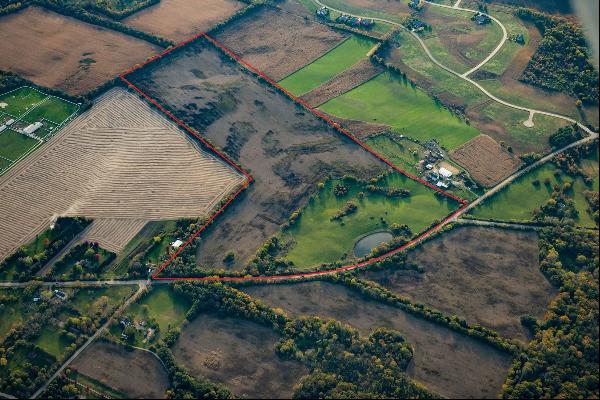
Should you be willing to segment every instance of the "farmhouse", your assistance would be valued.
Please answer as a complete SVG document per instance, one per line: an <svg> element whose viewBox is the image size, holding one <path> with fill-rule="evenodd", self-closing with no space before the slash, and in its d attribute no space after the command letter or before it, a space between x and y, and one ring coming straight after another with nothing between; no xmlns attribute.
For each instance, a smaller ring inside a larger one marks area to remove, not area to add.
<svg viewBox="0 0 600 400"><path fill-rule="evenodd" d="M448 189L449 187L448 183L442 181L438 181L436 185L436 186L441 188Z"/></svg>

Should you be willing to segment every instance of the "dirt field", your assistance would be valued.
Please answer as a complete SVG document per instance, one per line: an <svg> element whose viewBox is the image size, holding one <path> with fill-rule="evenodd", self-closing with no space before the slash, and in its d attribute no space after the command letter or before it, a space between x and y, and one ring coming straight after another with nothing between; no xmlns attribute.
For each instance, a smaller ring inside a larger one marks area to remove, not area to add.
<svg viewBox="0 0 600 400"><path fill-rule="evenodd" d="M242 289L249 294L263 300L271 306L281 308L294 315L317 315L327 318L332 318L348 323L365 335L377 327L387 327L399 330L414 348L414 357L409 368L409 374L432 390L451 398L481 398L496 397L500 390L510 364L511 358L487 345L443 327L405 313L395 308L376 302L363 299L360 295L341 286L323 282L312 282L289 285L272 285L252 287Z"/></svg>
<svg viewBox="0 0 600 400"><path fill-rule="evenodd" d="M85 235L82 239L83 242L95 242L99 244L101 248L116 254L120 253L130 240L138 234L148 221L141 219L95 219L87 230Z"/></svg>
<svg viewBox="0 0 600 400"><path fill-rule="evenodd" d="M350 68L331 79L320 86L301 96L300 98L308 103L312 107L317 107L322 104L351 90L365 82L380 74L385 69L380 65L376 65L368 60L361 60Z"/></svg>
<svg viewBox="0 0 600 400"><path fill-rule="evenodd" d="M297 15L281 11L269 6L265 6L228 25L216 34L215 38L235 53L276 81L280 80L304 66L312 62L336 46L347 36L324 25L303 18Z"/></svg>
<svg viewBox="0 0 600 400"><path fill-rule="evenodd" d="M481 184L486 187L492 187L516 171L521 166L522 162L518 157L501 147L499 143L487 135L479 135L450 153L450 157L466 169L472 178Z"/></svg>
<svg viewBox="0 0 600 400"><path fill-rule="evenodd" d="M160 51L158 47L138 39L110 30L78 21L78 20L36 7L30 7L24 10L0 18L0 69L13 72L42 86L61 89L70 94L83 94L103 83L135 64L141 62Z"/></svg>
<svg viewBox="0 0 600 400"><path fill-rule="evenodd" d="M385 132L389 131L391 127L387 125L347 119L341 118L328 114L326 114L329 118L338 124L349 132L358 137L364 139L370 136L379 134Z"/></svg>
<svg viewBox="0 0 600 400"><path fill-rule="evenodd" d="M160 220L204 216L227 194L243 181L242 176L217 158L201 150L173 123L151 108L137 96L122 89L113 89L98 99L92 108L74 120L43 147L0 177L0 260L11 253L17 247L28 242L38 233L45 229L56 216L83 216L91 218ZM121 236L123 232L119 227L118 231Z"/></svg>
<svg viewBox="0 0 600 400"><path fill-rule="evenodd" d="M158 36L180 42L198 33L208 30L219 22L226 19L237 11L246 6L243 2L234 0L161 0L158 4L147 8L136 13L121 22L141 30L152 33Z"/></svg>
<svg viewBox="0 0 600 400"><path fill-rule="evenodd" d="M308 374L308 369L298 362L279 359L274 350L280 337L271 329L243 319L218 316L214 314L202 314L184 328L178 341L172 349L176 360L193 374L224 384L237 396L251 398L291 398L293 387L301 377Z"/></svg>
<svg viewBox="0 0 600 400"><path fill-rule="evenodd" d="M223 267L222 259L227 252L234 250L236 257L230 268L241 269L264 241L278 230L292 212L304 204L311 190L331 173L335 175L349 173L365 177L383 171L385 166L375 158L281 94L261 83L213 48L199 41L189 48L133 74L130 78L153 97L173 109L175 113L249 170L255 178L254 183L232 205L202 237L199 246L198 260L201 265L212 267Z"/></svg>
<svg viewBox="0 0 600 400"><path fill-rule="evenodd" d="M150 353L139 350L130 351L121 346L101 341L97 341L89 346L73 363L71 367L79 372L104 384L126 394L131 398L164 398L169 384L168 376L158 359Z"/></svg>
<svg viewBox="0 0 600 400"><path fill-rule="evenodd" d="M423 274L411 271L399 271L389 270L366 272L365 276L400 294L448 313L464 317L471 323L475 322L494 329L504 336L528 341L527 331L520 325L520 316L528 314L541 318L555 294L551 285L539 270L537 234L530 232L510 231L484 227L459 227L410 253L409 260L426 269Z"/></svg>

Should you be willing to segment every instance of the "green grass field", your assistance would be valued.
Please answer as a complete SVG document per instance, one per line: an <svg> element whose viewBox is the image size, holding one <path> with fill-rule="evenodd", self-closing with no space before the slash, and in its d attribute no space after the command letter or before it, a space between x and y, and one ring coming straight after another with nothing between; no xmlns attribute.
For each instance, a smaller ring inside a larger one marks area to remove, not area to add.
<svg viewBox="0 0 600 400"><path fill-rule="evenodd" d="M39 141L13 131L8 129L0 133L0 157L6 158L14 161L32 149L39 145Z"/></svg>
<svg viewBox="0 0 600 400"><path fill-rule="evenodd" d="M19 117L23 114L28 111L47 97L47 95L33 88L24 86L8 93L0 95L0 103L4 103L7 105L0 108L0 110L14 117Z"/></svg>
<svg viewBox="0 0 600 400"><path fill-rule="evenodd" d="M328 181L320 192L311 199L299 218L282 235L292 237L294 243L286 256L299 268L313 267L322 263L332 262L352 256L355 242L363 235L386 228L393 223L407 224L415 234L420 232L430 225L434 220L443 218L459 206L455 201L439 197L430 189L399 174L393 174L377 185L393 188L404 188L410 190L411 194L409 198L391 198L379 193L370 193L364 189L364 184L353 182L344 183L350 188L347 196L339 197L333 194L333 189L341 180ZM351 199L358 205L357 211L338 220L331 221L331 217ZM360 199L359 192L364 192L364 197ZM387 222L382 222L381 217Z"/></svg>
<svg viewBox="0 0 600 400"><path fill-rule="evenodd" d="M77 104L65 101L53 96L49 96L43 103L36 107L24 117L24 120L32 123L41 120L42 118L50 121L56 124L60 124L72 114L78 111L79 107Z"/></svg>
<svg viewBox="0 0 600 400"><path fill-rule="evenodd" d="M71 306L81 315L88 316L94 316L97 310L97 301L105 295L108 300L107 309L111 309L122 303L133 294L136 288L135 284L130 286L116 286L93 288L82 288L77 293L70 301Z"/></svg>
<svg viewBox="0 0 600 400"><path fill-rule="evenodd" d="M572 196L576 207L579 213L579 217L576 223L583 226L596 226L591 215L587 211L587 203L583 195L583 191L588 190L599 191L598 159L597 155L582 161L582 167L590 173L594 173L595 177L592 187L588 187L581 178L574 178L563 173L557 178L553 173L558 170L553 163L547 163L516 180L505 189L492 197L471 212L472 216L476 218L501 220L528 221L532 220L533 210L541 206L550 198L555 184L567 182L573 182ZM531 183L536 179L543 183L536 187ZM545 179L551 180L549 185L544 184Z"/></svg>
<svg viewBox="0 0 600 400"><path fill-rule="evenodd" d="M390 125L395 133L402 134L423 141L431 139L437 139L441 145L449 149L456 148L479 134L477 130L469 125L438 103L420 88L414 86L392 73L386 72L343 95L331 100L320 107L324 111L338 117Z"/></svg>
<svg viewBox="0 0 600 400"><path fill-rule="evenodd" d="M70 344L69 340L59 335L59 333L56 327L51 327L45 326L42 330L39 336L35 339L34 343L43 350L47 353L53 356L58 359L60 359L65 350Z"/></svg>
<svg viewBox="0 0 600 400"><path fill-rule="evenodd" d="M0 344L4 339L4 338L11 328L27 319L28 309L27 305L30 300L23 296L24 291L19 289L7 289L0 292L0 314L3 318L0 318ZM14 297L14 301L9 301L6 299Z"/></svg>
<svg viewBox="0 0 600 400"><path fill-rule="evenodd" d="M296 95L301 95L319 86L350 67L360 60L365 58L369 50L377 43L373 40L355 35L353 35L330 51L313 62L305 66L279 82L279 84L291 92Z"/></svg>

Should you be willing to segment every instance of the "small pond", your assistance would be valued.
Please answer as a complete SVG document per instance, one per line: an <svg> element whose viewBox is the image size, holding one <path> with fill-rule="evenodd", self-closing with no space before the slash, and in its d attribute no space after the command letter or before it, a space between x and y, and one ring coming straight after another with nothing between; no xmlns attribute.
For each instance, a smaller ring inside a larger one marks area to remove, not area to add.
<svg viewBox="0 0 600 400"><path fill-rule="evenodd" d="M383 243L388 242L393 239L393 234L387 231L380 231L370 234L366 235L357 241L354 247L354 255L359 258L367 256L373 249Z"/></svg>

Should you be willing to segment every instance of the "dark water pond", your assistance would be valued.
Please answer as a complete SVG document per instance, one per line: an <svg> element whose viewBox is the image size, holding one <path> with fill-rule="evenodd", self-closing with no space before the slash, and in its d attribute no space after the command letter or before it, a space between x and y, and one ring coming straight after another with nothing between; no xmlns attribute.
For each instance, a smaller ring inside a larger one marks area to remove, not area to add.
<svg viewBox="0 0 600 400"><path fill-rule="evenodd" d="M356 242L354 249L354 253L356 257L363 257L368 255L373 249L381 244L392 240L393 236L390 232L384 231L379 231L365 236Z"/></svg>

